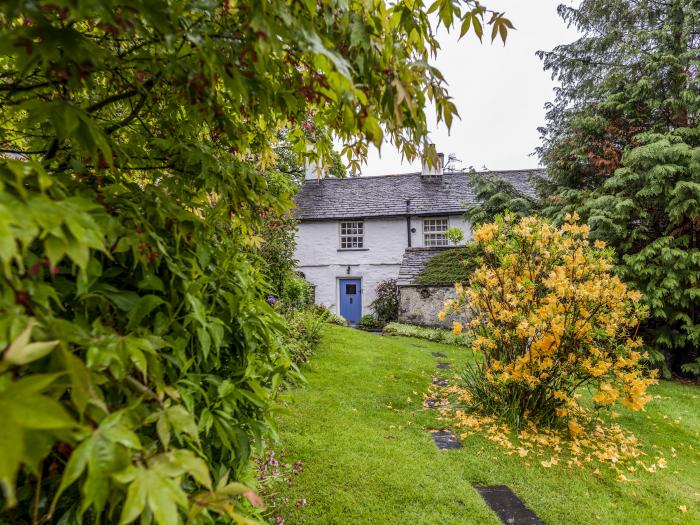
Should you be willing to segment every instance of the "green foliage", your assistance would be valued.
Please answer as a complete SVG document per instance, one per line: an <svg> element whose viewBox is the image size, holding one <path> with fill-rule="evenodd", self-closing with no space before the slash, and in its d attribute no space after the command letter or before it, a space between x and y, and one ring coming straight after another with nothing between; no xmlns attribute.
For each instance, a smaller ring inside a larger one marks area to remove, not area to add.
<svg viewBox="0 0 700 525"><path fill-rule="evenodd" d="M592 237L605 240L618 253L617 272L633 287L643 292L652 316L641 326L646 340L669 356L669 365L678 373L682 362L692 358L700 336L695 288L700 275L697 248L698 142L697 119L700 109L700 77L695 73L700 42L700 2L696 0L673 0L668 2L615 0L583 0L577 7L559 6L561 17L582 34L576 41L539 54L545 66L561 84L555 100L548 106L547 125L541 129L543 143L538 152L547 169L547 179L538 181L539 199L536 204L517 213L538 213L561 225L567 213L578 212L591 226ZM479 195L485 203L469 211L473 222L489 222L497 212L514 208L521 197L491 187Z"/></svg>
<svg viewBox="0 0 700 525"><path fill-rule="evenodd" d="M250 452L271 434L274 400L291 364L283 343L284 323L264 298L283 282L289 253L291 191L273 173L280 136L299 162L332 158L333 138L345 144L343 152L357 165L366 155L368 146L390 139L407 158L415 158L427 140L426 104L431 101L448 127L457 113L440 72L429 63L439 46L422 2L373 3L372 8L340 2L143 0L12 1L0 3L0 347L0 413L7 427L0 440L0 482L4 496L0 519L5 523L100 522L178 524L186 514L189 523L244 522L256 498L244 484ZM508 28L503 17L470 0L444 11L447 0L437 0L441 23L450 27L471 15L473 24L487 16L500 35ZM324 131L311 141L304 123ZM271 232L284 220L279 236Z"/></svg>
<svg viewBox="0 0 700 525"><path fill-rule="evenodd" d="M309 306L309 309L313 311L322 318L324 322L340 326L346 326L347 322L344 318L338 315L333 312L328 308L322 305L313 304Z"/></svg>
<svg viewBox="0 0 700 525"><path fill-rule="evenodd" d="M567 213L556 210L569 202L565 190L594 190L620 166L624 151L635 142L635 135L647 131L661 132L692 125L693 106L698 102L698 78L687 71L694 69L699 46L700 2L696 0L673 0L668 2L615 0L583 0L578 7L560 6L559 12L565 22L575 27L583 36L572 43L558 46L551 51L539 53L544 65L561 84L554 102L548 106L546 127L541 129L543 141L539 153L546 166L551 183L545 196L554 195L558 197L547 201L553 206L549 213Z"/></svg>
<svg viewBox="0 0 700 525"><path fill-rule="evenodd" d="M285 341L285 345L294 363L299 364L308 361L319 342L322 327L326 320L326 316L314 309L299 309L288 312L285 316L287 323L288 332Z"/></svg>
<svg viewBox="0 0 700 525"><path fill-rule="evenodd" d="M474 269L478 267L480 258L483 254L477 243L470 243L465 246L442 251L429 259L420 273L415 279L413 283L421 285L446 285L450 286L456 283L466 283L469 279Z"/></svg>
<svg viewBox="0 0 700 525"><path fill-rule="evenodd" d="M508 181L498 177L475 173L470 176L469 184L474 188L478 204L469 207L464 215L473 226L493 222L496 216L509 212L521 217L530 215L538 209L539 205L537 200L521 193Z"/></svg>
<svg viewBox="0 0 700 525"><path fill-rule="evenodd" d="M365 330L372 330L381 329L385 323L379 320L373 314L367 314L362 316L358 324L358 328Z"/></svg>
<svg viewBox="0 0 700 525"><path fill-rule="evenodd" d="M464 233L462 229L455 227L449 227L446 232L447 239L455 245L459 244L464 238Z"/></svg>
<svg viewBox="0 0 700 525"><path fill-rule="evenodd" d="M281 297L282 305L286 310L302 309L308 306L311 298L312 290L311 286L307 281L295 274L289 273L283 284L283 288Z"/></svg>
<svg viewBox="0 0 700 525"><path fill-rule="evenodd" d="M384 327L383 331L385 335L390 335L412 337L429 340L434 342L460 346L471 346L471 339L464 334L456 334L450 330L438 328L430 328L413 325L398 323L389 323Z"/></svg>
<svg viewBox="0 0 700 525"><path fill-rule="evenodd" d="M682 371L695 377L700 378L700 358L696 358L694 362L687 363L682 366Z"/></svg>
<svg viewBox="0 0 700 525"><path fill-rule="evenodd" d="M0 207L5 222L0 330L1 346L12 343L3 355L2 402L15 426L3 448L2 484L9 504L19 497L19 516L30 509L28 490L13 491L16 479L22 488L30 484L52 502L43 512L59 516L117 512L126 524L142 513L144 502L158 523L171 523L188 502L182 482L228 501L231 513L241 493L222 479L227 468L238 478L245 472L249 451L265 430L276 387L284 378L290 361L278 342L283 323L264 301L262 277L247 260L240 236L222 234L219 218L226 207L202 207L200 215L182 208L164 186L142 185L108 174L104 184L93 188L67 173L55 172L51 175L37 162L8 160L0 170ZM65 463L63 477L40 477L43 471ZM216 464L227 465L222 471L211 469Z"/></svg>
<svg viewBox="0 0 700 525"><path fill-rule="evenodd" d="M296 244L296 232L297 222L290 209L270 206L259 210L260 223L255 233L260 239L259 244L253 247L252 252L259 256L258 260L260 267L268 280L271 291L278 296L285 294L285 285L290 275L294 275L295 264L294 255ZM268 170L264 174L269 195L273 202L291 202L299 187L292 175L278 170L279 165L283 162L278 159L275 169Z"/></svg>
<svg viewBox="0 0 700 525"><path fill-rule="evenodd" d="M398 321L399 299L399 290L395 279L388 279L379 283L375 290L376 297L371 306L376 315L376 319L383 323Z"/></svg>
<svg viewBox="0 0 700 525"><path fill-rule="evenodd" d="M700 241L698 237L700 220L700 130L681 128L668 134L649 133L637 136L637 147L629 148L624 154L621 167L597 190L592 193L582 209L591 227L592 236L604 240L617 247L622 259L619 271L622 277L643 293L654 320L645 327L646 337L658 347L668 350L696 348L700 343L700 296L696 289L700 274ZM672 362L678 371L680 363L674 363Z"/></svg>

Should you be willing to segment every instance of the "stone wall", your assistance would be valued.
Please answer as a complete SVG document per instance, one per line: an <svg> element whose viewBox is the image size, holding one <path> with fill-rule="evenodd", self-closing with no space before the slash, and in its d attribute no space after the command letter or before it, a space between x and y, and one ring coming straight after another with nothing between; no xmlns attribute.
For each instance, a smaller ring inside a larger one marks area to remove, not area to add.
<svg viewBox="0 0 700 525"><path fill-rule="evenodd" d="M437 326L451 328L452 322L450 319L440 322L437 317L438 312L443 309L445 301L455 298L455 291L453 287L431 286L401 286L399 290L400 295L399 310L399 322L402 323L426 326Z"/></svg>

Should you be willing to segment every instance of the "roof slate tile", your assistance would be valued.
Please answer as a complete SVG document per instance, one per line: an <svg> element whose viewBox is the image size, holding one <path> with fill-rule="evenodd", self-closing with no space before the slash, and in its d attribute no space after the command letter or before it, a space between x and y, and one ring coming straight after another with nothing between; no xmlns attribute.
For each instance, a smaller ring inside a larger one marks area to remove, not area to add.
<svg viewBox="0 0 700 525"><path fill-rule="evenodd" d="M343 179L327 178L316 180L305 181L296 198L297 207L296 214L300 220L326 220L330 219L376 217L405 215L407 211L406 201L410 199L410 211L411 215L461 214L470 206L476 203L475 191L469 183L470 172L448 172L441 175L425 176L418 173L372 177L356 177ZM535 191L530 176L543 176L545 172L541 169L523 170L479 172L478 175L499 177L509 181L518 190L530 196L535 196Z"/></svg>

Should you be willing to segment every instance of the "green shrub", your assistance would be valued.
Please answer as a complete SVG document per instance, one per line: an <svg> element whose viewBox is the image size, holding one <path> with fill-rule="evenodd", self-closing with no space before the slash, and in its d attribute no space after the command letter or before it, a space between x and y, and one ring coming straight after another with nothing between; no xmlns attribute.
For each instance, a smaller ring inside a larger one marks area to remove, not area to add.
<svg viewBox="0 0 700 525"><path fill-rule="evenodd" d="M477 243L470 243L463 247L448 249L441 252L430 258L423 269L415 279L413 283L421 285L451 285L455 283L467 283L472 273L479 265L483 253Z"/></svg>
<svg viewBox="0 0 700 525"><path fill-rule="evenodd" d="M375 313L377 319L383 323L390 322L398 321L399 300L399 290L395 279L389 279L379 283L375 290L376 297L371 306Z"/></svg>
<svg viewBox="0 0 700 525"><path fill-rule="evenodd" d="M366 315L362 316L358 324L358 328L365 330L371 330L380 329L384 326L383 322L378 320L375 316L371 314Z"/></svg>
<svg viewBox="0 0 700 525"><path fill-rule="evenodd" d="M287 310L300 309L307 307L311 299L312 289L310 284L304 279L294 273L290 273L283 282L282 293L280 298L283 308Z"/></svg>
<svg viewBox="0 0 700 525"><path fill-rule="evenodd" d="M347 321L341 316L333 312L327 307L323 305L312 304L308 308L313 311L322 318L324 322L341 326L347 325Z"/></svg>
<svg viewBox="0 0 700 525"><path fill-rule="evenodd" d="M470 346L470 338L464 334L455 335L451 330L438 328L431 328L399 323L390 323L383 327L384 335L390 335L412 337L424 339L436 342L460 346Z"/></svg>
<svg viewBox="0 0 700 525"><path fill-rule="evenodd" d="M464 238L464 233L461 228L453 227L449 227L446 232L446 236L451 243L457 246Z"/></svg>
<svg viewBox="0 0 700 525"><path fill-rule="evenodd" d="M684 373L692 375L700 381L700 358L698 358L693 362L684 364L681 368Z"/></svg>
<svg viewBox="0 0 700 525"><path fill-rule="evenodd" d="M303 310L293 310L286 314L288 332L285 341L285 345L290 355L293 362L300 364L307 361L317 346L320 340L322 327L325 321L325 316L321 315L315 309L305 309Z"/></svg>
<svg viewBox="0 0 700 525"><path fill-rule="evenodd" d="M264 299L274 291L275 276L265 273L265 228L274 229L293 204L289 197L270 189L278 132L284 128L295 155L324 163L332 154L331 135L342 142L349 161L358 168L369 147L390 140L410 159L416 158L427 137L426 105L431 98L439 120L451 121L456 112L439 71L428 63L439 46L422 4L376 2L371 10L358 3L323 0L316 2L260 1L177 0L0 1L0 44L2 147L0 158L0 356L0 478L2 523L102 523L178 525L186 515L188 524L243 523L256 496L238 481L246 474L251 450L270 436L274 398L291 364L282 342L283 320ZM451 9L440 18L448 28L474 15L469 9ZM505 35L507 21L496 13L487 21ZM316 336L314 321L304 320L304 342ZM290 250L276 252L286 264Z"/></svg>

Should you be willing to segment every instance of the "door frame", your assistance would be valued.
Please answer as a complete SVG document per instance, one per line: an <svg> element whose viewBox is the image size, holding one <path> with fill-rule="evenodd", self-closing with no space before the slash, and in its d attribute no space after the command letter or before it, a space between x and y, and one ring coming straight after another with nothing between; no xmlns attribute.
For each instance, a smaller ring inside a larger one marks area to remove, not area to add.
<svg viewBox="0 0 700 525"><path fill-rule="evenodd" d="M340 301L341 297L340 286L340 281L347 279L354 279L360 281L360 318L363 314L364 304L363 298L364 292L364 281L362 276L356 275L343 275L336 277L336 284L335 288L336 300L336 314L341 316L340 309Z"/></svg>

